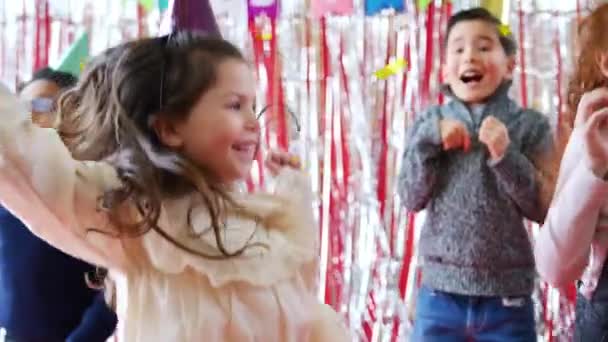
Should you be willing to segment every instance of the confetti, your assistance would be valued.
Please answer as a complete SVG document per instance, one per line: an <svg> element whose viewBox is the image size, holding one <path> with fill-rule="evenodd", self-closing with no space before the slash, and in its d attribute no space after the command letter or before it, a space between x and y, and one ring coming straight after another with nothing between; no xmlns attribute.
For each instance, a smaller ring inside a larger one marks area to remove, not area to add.
<svg viewBox="0 0 608 342"><path fill-rule="evenodd" d="M404 58L399 58L392 62L387 65L381 69L377 70L374 74L378 79L382 79L383 80L387 78L400 72L407 67L407 62Z"/></svg>
<svg viewBox="0 0 608 342"><path fill-rule="evenodd" d="M265 32L260 35L261 40L265 41L269 41L272 40L272 33L268 32Z"/></svg>
<svg viewBox="0 0 608 342"><path fill-rule="evenodd" d="M500 24L498 28L501 35L505 37L509 36L513 33L512 32L509 26L505 24Z"/></svg>

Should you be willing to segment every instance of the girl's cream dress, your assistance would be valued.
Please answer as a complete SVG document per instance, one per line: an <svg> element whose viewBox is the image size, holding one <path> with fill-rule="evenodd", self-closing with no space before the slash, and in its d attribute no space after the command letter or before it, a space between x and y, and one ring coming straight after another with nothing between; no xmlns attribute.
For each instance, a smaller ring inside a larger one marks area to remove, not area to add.
<svg viewBox="0 0 608 342"><path fill-rule="evenodd" d="M99 198L104 191L120 186L115 170L104 162L80 162L74 161L54 130L35 127L31 122L28 113L8 90L0 86L0 202L23 220L34 233L65 252L91 263L108 268L117 285L117 308L121 323L118 334L121 341L162 342L189 341L279 342L302 341L337 342L350 340L348 334L338 315L327 306L317 301L313 287L317 256L316 238L318 234L312 214L310 188L306 175L299 171L285 170L278 175L275 193L261 194L235 194L235 199L245 207L268 219L263 223L237 216L228 216L223 238L228 250L236 250L248 242L255 245L239 257L216 261L191 255L175 247L152 231L138 238L118 238L95 232L91 228L113 231L104 211L99 208ZM218 254L208 214L195 195L164 202L159 226L178 240L202 252ZM191 207L192 229L187 224L188 211Z"/></svg>

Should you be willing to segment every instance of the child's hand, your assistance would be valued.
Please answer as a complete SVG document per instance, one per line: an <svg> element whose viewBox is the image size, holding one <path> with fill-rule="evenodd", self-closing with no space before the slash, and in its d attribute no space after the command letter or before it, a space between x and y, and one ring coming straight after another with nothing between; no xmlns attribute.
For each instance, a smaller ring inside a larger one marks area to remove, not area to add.
<svg viewBox="0 0 608 342"><path fill-rule="evenodd" d="M575 127L581 126L597 111L607 106L608 106L608 88L598 88L594 90L586 93L581 97L577 110L575 121Z"/></svg>
<svg viewBox="0 0 608 342"><path fill-rule="evenodd" d="M266 165L268 169L273 175L277 175L282 167L290 167L294 169L301 169L301 163L299 157L295 155L286 152L278 151L270 151L267 156L266 161Z"/></svg>
<svg viewBox="0 0 608 342"><path fill-rule="evenodd" d="M608 171L608 108L605 108L593 113L585 125L585 132L584 136L585 142L585 157L591 169L597 177L606 179Z"/></svg>
<svg viewBox="0 0 608 342"><path fill-rule="evenodd" d="M440 130L443 148L445 151L449 150L462 148L464 151L468 151L470 146L470 137L467 129L465 125L461 122L457 120L451 119L442 119L439 124L440 124Z"/></svg>
<svg viewBox="0 0 608 342"><path fill-rule="evenodd" d="M483 120L479 133L479 140L487 146L492 160L498 160L503 157L510 143L510 140L506 126L498 119L492 116L489 116Z"/></svg>

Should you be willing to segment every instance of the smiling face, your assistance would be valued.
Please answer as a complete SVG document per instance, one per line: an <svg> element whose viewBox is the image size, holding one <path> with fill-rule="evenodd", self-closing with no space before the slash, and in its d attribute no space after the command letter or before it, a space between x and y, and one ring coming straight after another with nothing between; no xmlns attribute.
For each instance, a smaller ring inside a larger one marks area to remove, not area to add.
<svg viewBox="0 0 608 342"><path fill-rule="evenodd" d="M447 40L447 49L446 62L443 69L444 73L444 78L457 98L469 104L477 104L485 102L496 90L502 82L512 78L515 62L514 57L507 55L499 40L499 35L496 25L482 20L470 20L459 22L452 27Z"/></svg>
<svg viewBox="0 0 608 342"><path fill-rule="evenodd" d="M231 58L219 63L216 70L217 76L215 84L202 95L192 109L186 119L175 122L158 122L157 130L165 144L178 151L189 159L210 172L222 183L229 183L246 178L250 171L259 143L259 125L254 112L255 90L255 82L253 73L249 66L242 60Z"/></svg>

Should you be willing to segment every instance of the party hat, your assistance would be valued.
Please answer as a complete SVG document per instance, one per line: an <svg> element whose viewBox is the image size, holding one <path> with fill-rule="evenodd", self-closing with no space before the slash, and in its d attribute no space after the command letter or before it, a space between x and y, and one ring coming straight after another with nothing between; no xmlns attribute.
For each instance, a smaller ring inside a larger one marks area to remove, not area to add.
<svg viewBox="0 0 608 342"><path fill-rule="evenodd" d="M165 17L161 27L160 34L163 35L182 30L201 31L211 34L221 35L209 0L171 0Z"/></svg>
<svg viewBox="0 0 608 342"><path fill-rule="evenodd" d="M60 71L66 72L76 76L80 75L82 69L84 64L89 56L89 40L87 32L83 32L77 40L72 44L59 61L53 68L54 69Z"/></svg>
<svg viewBox="0 0 608 342"><path fill-rule="evenodd" d="M155 2L155 0L139 0L139 3L144 7L146 11L150 11L158 5Z"/></svg>

